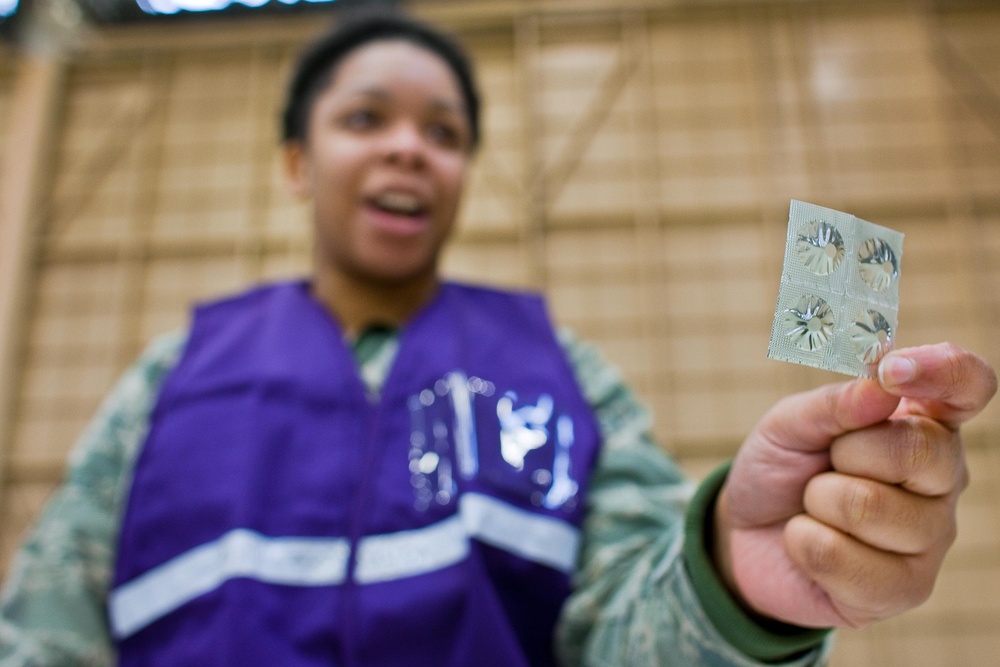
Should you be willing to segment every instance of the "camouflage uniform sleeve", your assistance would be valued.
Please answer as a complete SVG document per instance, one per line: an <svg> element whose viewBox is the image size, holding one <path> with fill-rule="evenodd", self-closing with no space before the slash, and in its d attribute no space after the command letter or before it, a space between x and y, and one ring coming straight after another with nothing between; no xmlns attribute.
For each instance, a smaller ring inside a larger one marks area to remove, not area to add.
<svg viewBox="0 0 1000 667"><path fill-rule="evenodd" d="M570 332L560 332L560 339L588 402L593 406L604 440L602 454L591 479L582 548L574 582L574 592L565 605L556 636L557 652L563 665L614 666L657 666L752 667L777 664L790 667L824 664L829 643L821 638L790 653L782 636L759 629L772 645L767 647L773 655L793 656L765 662L749 656L731 635L722 635L705 611L718 603L718 591L700 589L689 574L691 568L710 569L709 562L686 562L697 549L684 549L686 520L696 488L653 441L650 416L613 367L609 366L593 347L580 343ZM756 623L746 616L745 624Z"/></svg>
<svg viewBox="0 0 1000 667"><path fill-rule="evenodd" d="M182 334L161 337L151 345L136 364L126 372L104 402L71 453L66 480L49 501L39 521L15 556L0 602L0 667L83 667L112 665L114 660L105 611L105 602L113 565L113 554L122 504L136 455L148 429L148 418L163 379L175 362L186 338Z"/></svg>

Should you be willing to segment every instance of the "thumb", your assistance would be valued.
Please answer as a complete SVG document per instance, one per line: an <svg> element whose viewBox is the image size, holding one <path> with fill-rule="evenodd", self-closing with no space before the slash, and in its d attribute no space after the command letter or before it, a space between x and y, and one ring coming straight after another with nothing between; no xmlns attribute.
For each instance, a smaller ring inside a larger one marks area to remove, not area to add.
<svg viewBox="0 0 1000 667"><path fill-rule="evenodd" d="M892 415L901 399L885 391L875 380L860 379L848 382L825 385L814 390L792 395L778 402L759 422L756 429L757 434L766 442L781 449L802 452L824 452L834 439L846 433L882 422Z"/></svg>
<svg viewBox="0 0 1000 667"><path fill-rule="evenodd" d="M827 385L782 399L764 415L742 446L733 463L727 483L734 525L743 528L769 525L785 520L803 511L803 495L807 482L816 475L830 469L829 449L833 441L843 434L882 422L893 413L901 399L886 392L876 381L863 379Z"/></svg>

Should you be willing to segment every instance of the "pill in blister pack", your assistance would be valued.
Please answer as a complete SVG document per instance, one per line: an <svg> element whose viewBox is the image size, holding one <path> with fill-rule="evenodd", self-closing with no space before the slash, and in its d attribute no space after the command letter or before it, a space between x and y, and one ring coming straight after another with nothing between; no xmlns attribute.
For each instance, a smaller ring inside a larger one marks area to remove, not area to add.
<svg viewBox="0 0 1000 667"><path fill-rule="evenodd" d="M874 377L879 360L893 348L897 335L900 263L902 252L903 234L835 210L793 200L791 204L783 269L767 357L858 376Z"/></svg>

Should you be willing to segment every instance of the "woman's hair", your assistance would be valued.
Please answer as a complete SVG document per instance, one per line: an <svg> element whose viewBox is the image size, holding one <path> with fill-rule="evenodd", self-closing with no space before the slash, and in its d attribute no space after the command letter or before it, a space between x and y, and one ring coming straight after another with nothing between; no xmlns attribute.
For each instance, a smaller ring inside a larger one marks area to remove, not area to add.
<svg viewBox="0 0 1000 667"><path fill-rule="evenodd" d="M441 58L453 72L459 84L471 132L471 146L474 150L479 141L479 98L471 62L463 47L454 39L438 30L399 11L380 6L352 11L341 19L332 30L318 39L304 50L293 73L287 95L285 108L282 118L282 140L305 142L312 108L317 98L330 83L340 62L355 49L376 40L403 40L424 48Z"/></svg>

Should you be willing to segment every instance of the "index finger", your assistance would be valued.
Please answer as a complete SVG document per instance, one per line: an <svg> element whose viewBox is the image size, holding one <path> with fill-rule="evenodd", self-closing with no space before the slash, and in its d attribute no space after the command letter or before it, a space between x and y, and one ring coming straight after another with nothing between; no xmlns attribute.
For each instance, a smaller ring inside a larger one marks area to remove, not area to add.
<svg viewBox="0 0 1000 667"><path fill-rule="evenodd" d="M983 410L997 390L997 375L985 360L969 351L950 343L941 343L897 350L890 353L881 361L878 371L879 382L886 391L902 398L900 412L928 416L954 429Z"/></svg>

